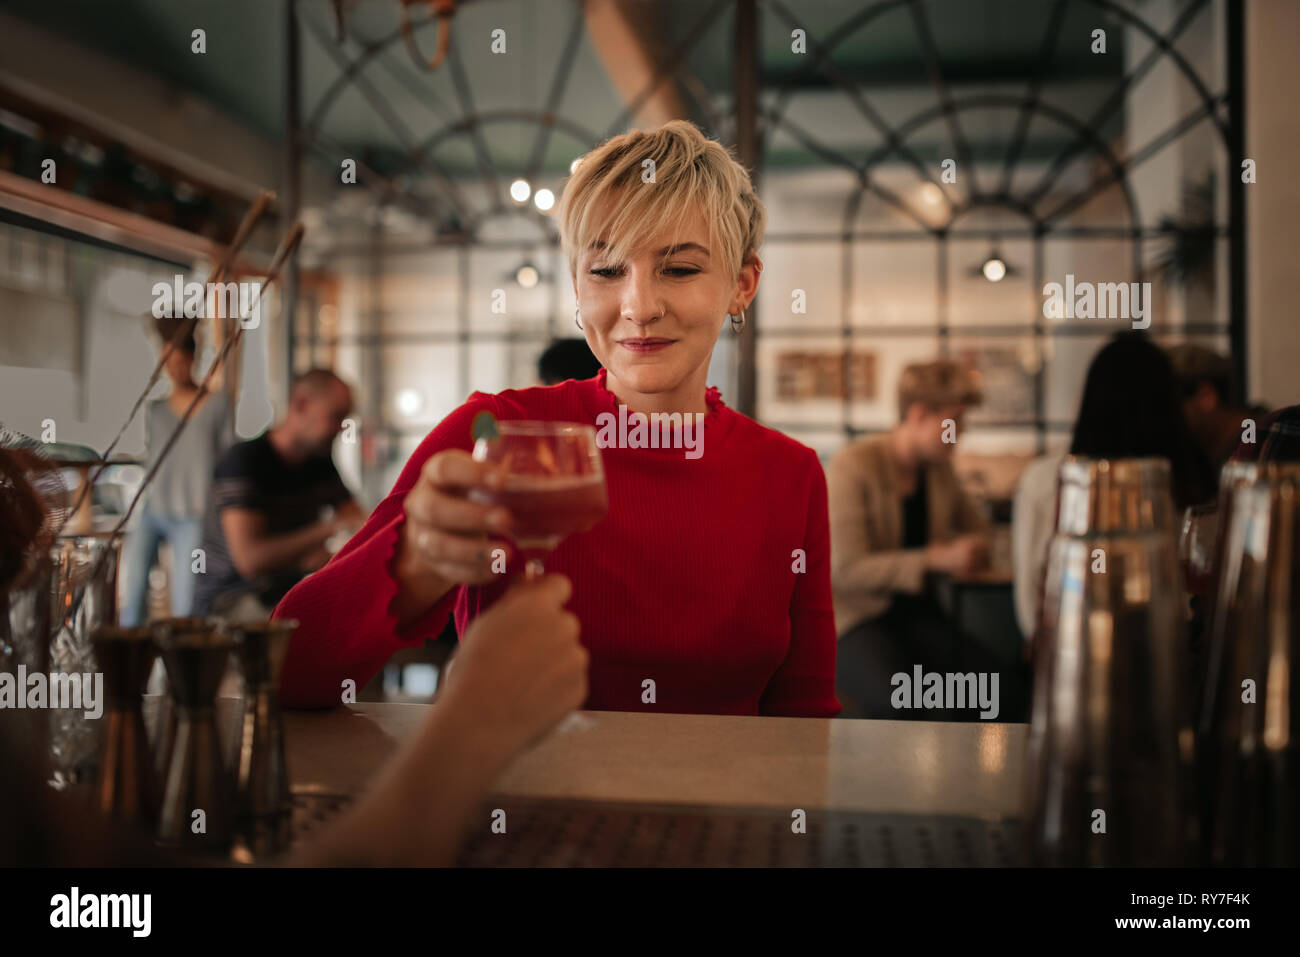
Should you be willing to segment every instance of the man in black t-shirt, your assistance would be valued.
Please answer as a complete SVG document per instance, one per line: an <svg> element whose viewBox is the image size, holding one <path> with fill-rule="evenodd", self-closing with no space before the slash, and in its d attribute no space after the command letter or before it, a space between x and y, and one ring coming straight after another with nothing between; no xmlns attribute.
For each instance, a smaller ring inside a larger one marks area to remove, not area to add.
<svg viewBox="0 0 1300 957"><path fill-rule="evenodd" d="M331 446L352 409L351 389L332 372L316 368L297 377L291 386L289 409L283 421L257 437L230 447L215 465L211 499L204 522L205 568L195 588L195 615L230 614L238 603L240 619L250 612L267 615L294 584L324 564L330 556L325 543L338 533L352 534L364 523L364 515L331 462Z"/></svg>

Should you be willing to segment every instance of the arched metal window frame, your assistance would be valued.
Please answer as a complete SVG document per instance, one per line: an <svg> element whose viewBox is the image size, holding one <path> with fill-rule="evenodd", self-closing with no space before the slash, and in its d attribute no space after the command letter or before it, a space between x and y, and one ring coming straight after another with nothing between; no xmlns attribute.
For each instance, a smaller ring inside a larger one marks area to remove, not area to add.
<svg viewBox="0 0 1300 957"><path fill-rule="evenodd" d="M918 236L930 235L939 245L940 287L946 285L946 242L962 234L952 227L971 208L997 206L1025 217L1034 247L1034 282L1041 287L1044 238L1065 234L1058 221L1111 185L1119 185L1130 222L1129 228L1098 227L1097 237L1130 240L1134 275L1140 275L1144 240L1156 233L1143 225L1136 195L1128 179L1130 171L1207 117L1215 127L1231 166L1242 154L1241 11L1235 3L1226 5L1228 89L1215 96L1173 41L1210 6L1209 0L1190 0L1168 31L1162 33L1133 11L1111 0L1053 0L1040 54L1040 69L1023 98L985 93L953 98L944 81L940 56L929 28L928 13L937 0L880 0L849 16L819 45L782 0L713 0L668 57L656 64L654 77L600 135L557 112L583 30L582 1L574 0L568 37L543 109L476 112L454 42L446 68L451 70L463 113L419 141L366 81L365 68L402 37L400 28L349 58L321 36L316 36L342 70L302 124L296 101L289 106L291 156L301 157L308 148L337 157L340 149L320 130L331 106L348 86L357 87L411 155L408 171L428 172L465 234L451 241L460 247L462 300L468 293L468 248L496 246L479 238L480 227L490 217L521 212L500 199L499 179L480 131L493 122L535 123L538 129L525 176L534 177L553 131L564 131L585 149L620 131L669 72L676 74L689 94L702 86L682 67L686 54L725 10L747 6L808 34L810 59L804 80L819 72L844 92L886 141L859 164L812 140L785 114L795 82L779 89L776 105L753 116L755 142L779 127L832 164L853 170L858 179L837 238L844 244L845 285L850 288L853 243L888 238L855 232L851 226L864 195L871 194L918 222ZM977 109L1016 109L1018 116L1015 138L1007 154L1000 190L971 194L942 225L932 225L870 176L874 166L898 156L931 183L936 177L907 145L909 135L940 118L948 124L959 159L971 155L959 122L962 112ZM1141 63L1125 75L1101 108L1086 122L1040 99L1047 65L1063 15L1071 4L1089 5L1120 20L1146 37L1153 46ZM912 18L938 101L893 128L883 120L857 85L840 75L829 59L833 50L883 14L905 8ZM1123 95L1160 61L1167 59L1194 90L1201 105L1131 156L1120 158L1096 131L1123 101ZM1241 383L1245 372L1244 203L1240 185L1228 176L1229 223L1215 225L1216 235L1229 239L1230 314L1227 329L1200 330L1229 333ZM1076 134L1028 197L1012 195L1008 185L1033 116L1044 116ZM435 157L438 147L456 135L470 137L493 205L473 212ZM1108 166L1110 178L1095 179L1072 199L1041 216L1033 208L1082 149L1090 149ZM390 177L365 169L366 180L380 185L379 204L412 200L399 175ZM297 90L299 19L295 7L309 0L293 0L289 6L291 90ZM1035 385L1038 444L1041 449L1046 423L1041 369ZM840 332L847 365L856 329L850 324L846 296ZM691 96L718 136L722 124L705 95ZM455 339L466 345L481 338L468 327L466 308ZM839 427L849 436L864 431L853 426L847 396ZM938 342L943 350L950 331L941 305ZM1037 320L1018 329L1041 340L1044 325ZM737 29L737 42L757 45L757 32ZM741 411L754 413L755 394L740 396ZM779 332L754 321L755 338ZM461 391L468 389L467 363L460 363ZM558 242L553 233L547 241L558 264ZM546 216L522 214L553 229ZM790 429L816 428L803 422L789 424ZM761 149L754 170L761 177ZM296 178L301 172L295 163L289 172ZM539 243L499 244L537 247ZM752 362L755 345L745 350ZM416 24L417 32L433 23Z"/></svg>

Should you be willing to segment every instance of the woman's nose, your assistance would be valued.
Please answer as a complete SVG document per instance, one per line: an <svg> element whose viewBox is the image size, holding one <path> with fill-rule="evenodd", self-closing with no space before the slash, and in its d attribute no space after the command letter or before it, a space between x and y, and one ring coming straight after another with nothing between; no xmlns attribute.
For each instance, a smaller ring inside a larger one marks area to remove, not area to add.
<svg viewBox="0 0 1300 957"><path fill-rule="evenodd" d="M622 298L620 316L642 326L663 316L663 306L658 296L652 271L641 269L631 268L626 275Z"/></svg>

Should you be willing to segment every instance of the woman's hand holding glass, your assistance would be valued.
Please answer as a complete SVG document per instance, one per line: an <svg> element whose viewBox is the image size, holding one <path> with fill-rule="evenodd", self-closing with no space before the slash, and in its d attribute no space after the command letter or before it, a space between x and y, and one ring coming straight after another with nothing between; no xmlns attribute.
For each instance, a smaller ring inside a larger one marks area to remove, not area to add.
<svg viewBox="0 0 1300 957"><path fill-rule="evenodd" d="M609 505L597 435L591 426L576 423L515 420L492 424L491 434L477 439L472 458L477 462L498 465L505 473L499 483L471 490L471 501L508 506L512 516L512 541L526 561L525 578L531 580L544 574L543 559L567 536L589 530L605 516Z"/></svg>
<svg viewBox="0 0 1300 957"><path fill-rule="evenodd" d="M495 437L478 439L473 457L461 450L444 450L430 457L405 499L401 550L395 571L402 587L395 609L399 621L410 621L457 585L481 585L508 570L515 571L515 554L527 560L525 579L537 578L543 573L542 558L567 535L587 530L603 517L608 507L603 469L593 428L570 423L516 422L493 423Z"/></svg>
<svg viewBox="0 0 1300 957"><path fill-rule="evenodd" d="M428 459L404 502L406 520L403 527L401 564L408 572L437 578L444 592L453 586L482 584L494 579L494 550L504 548L504 557L509 560L510 548L505 542L489 540L489 536L508 536L512 522L510 512L505 507L472 501L467 497L471 488L499 488L503 483L503 470L497 465L474 461L468 453L456 448L436 453Z"/></svg>

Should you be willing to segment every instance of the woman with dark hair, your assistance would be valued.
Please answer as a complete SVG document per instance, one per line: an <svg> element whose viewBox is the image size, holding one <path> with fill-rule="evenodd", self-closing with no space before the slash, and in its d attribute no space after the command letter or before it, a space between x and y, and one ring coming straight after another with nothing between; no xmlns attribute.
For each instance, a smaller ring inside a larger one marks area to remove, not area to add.
<svg viewBox="0 0 1300 957"><path fill-rule="evenodd" d="M1180 507L1198 504L1214 496L1216 482L1211 463L1198 448L1181 412L1174 369L1166 354L1142 332L1120 332L1095 357L1089 369L1070 451L1074 455L1102 458L1139 457L1160 457L1170 460L1174 502Z"/></svg>
<svg viewBox="0 0 1300 957"><path fill-rule="evenodd" d="M1069 454L1097 458L1160 457L1170 461L1173 500L1179 509L1212 500L1217 485L1213 467L1195 443L1182 414L1174 369L1168 356L1142 332L1128 331L1116 335L1096 354L1088 370ZM1026 641L1032 636L1037 620L1047 544L1054 532L1058 469L1063 455L1043 456L1027 466L1019 482L1013 509L1012 535L1016 614Z"/></svg>

